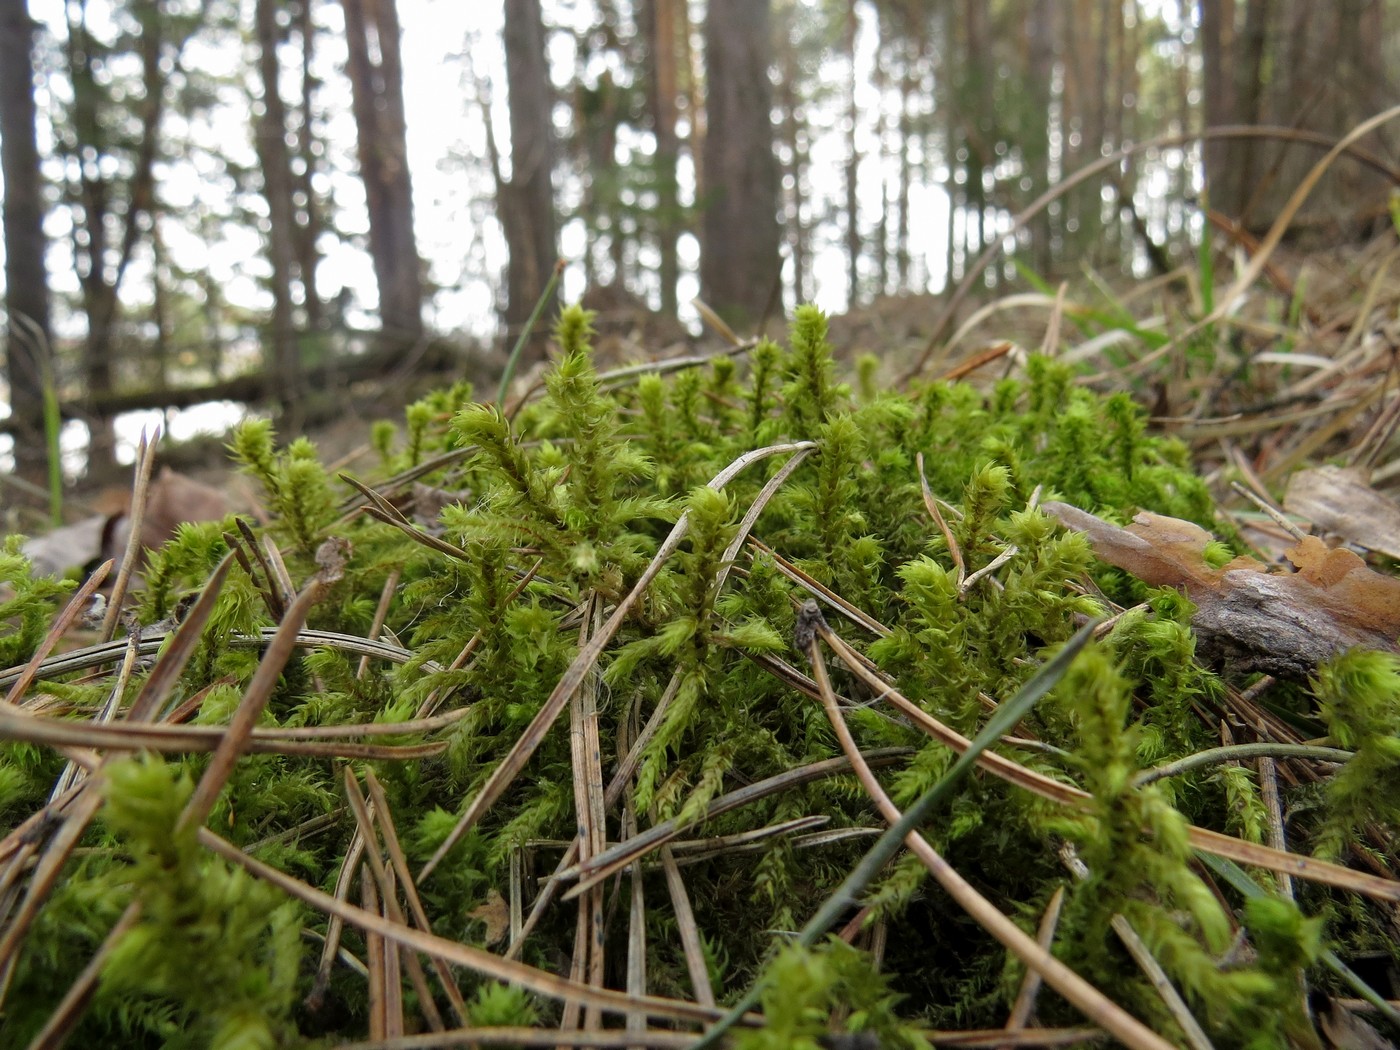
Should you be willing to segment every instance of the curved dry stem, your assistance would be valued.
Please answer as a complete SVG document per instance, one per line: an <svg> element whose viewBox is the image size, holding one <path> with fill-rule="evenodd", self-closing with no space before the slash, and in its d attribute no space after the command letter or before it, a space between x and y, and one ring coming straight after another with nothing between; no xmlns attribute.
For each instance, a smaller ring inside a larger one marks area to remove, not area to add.
<svg viewBox="0 0 1400 1050"><path fill-rule="evenodd" d="M1193 825L1187 829L1192 848L1242 864L1257 866L1380 899L1400 902L1400 881L1351 870L1329 862L1264 846ZM892 684L871 670L864 658L825 625L817 631L848 668L877 694L877 698L889 701L922 730L960 753L970 746L968 739L934 718L899 693ZM1000 778L1055 802L1082 807L1091 797L1088 793L1026 768L989 750L978 757L978 765Z"/></svg>
<svg viewBox="0 0 1400 1050"><path fill-rule="evenodd" d="M1361 162L1382 172L1396 182L1400 182L1400 171L1355 145L1355 131L1340 143L1329 137L1293 128L1270 126L1224 126L1186 134L1165 135L1135 143L1085 166L1050 188L1013 218L1009 228L995 239L973 262L936 320L925 347L911 368L899 377L900 384L907 383L924 371L939 344L939 340L959 308L980 280L987 267L1000 255L1006 242L1040 212L1084 182L1118 165L1125 159L1140 153L1210 140L1236 138L1269 138L1346 152Z"/></svg>
<svg viewBox="0 0 1400 1050"><path fill-rule="evenodd" d="M1112 375L1123 376L1138 373L1177 348L1188 339L1224 318L1234 303L1258 278L1306 199L1329 168L1350 146L1370 132L1400 115L1400 106L1395 106L1358 125L1342 139L1313 167L1288 199L1269 231L1248 263L1225 293L1217 297L1215 308L1203 318L1190 326L1166 343L1125 368L1088 377L1087 381L1092 382Z"/></svg>

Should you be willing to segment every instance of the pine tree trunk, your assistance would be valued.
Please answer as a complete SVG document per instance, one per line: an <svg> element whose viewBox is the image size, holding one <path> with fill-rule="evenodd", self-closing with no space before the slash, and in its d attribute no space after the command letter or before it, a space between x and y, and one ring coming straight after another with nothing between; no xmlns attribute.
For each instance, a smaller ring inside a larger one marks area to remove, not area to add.
<svg viewBox="0 0 1400 1050"><path fill-rule="evenodd" d="M852 309L861 303L861 295L859 265L862 252L862 241L859 224L859 189L858 182L861 157L858 149L857 134L858 127L856 42L858 22L855 0L850 0L845 15L845 59L848 64L846 128L847 150L844 178L845 206L845 241L848 269L848 303Z"/></svg>
<svg viewBox="0 0 1400 1050"><path fill-rule="evenodd" d="M280 66L278 59L277 0L257 0L255 11L255 33L258 46L258 66L262 89L261 111L256 120L256 146L261 170L263 195L269 209L268 254L272 269L273 310L271 322L272 368L277 377L278 402L283 428L293 433L299 429L303 396L300 354L293 313L292 278L295 261L294 231L296 226L290 156L286 140L287 112L279 90Z"/></svg>
<svg viewBox="0 0 1400 1050"><path fill-rule="evenodd" d="M396 0L341 0L345 15L353 109L357 127L359 163L368 207L370 248L380 297L379 312L384 345L409 347L423 337L421 265L413 225L412 188L406 153L406 121L402 91L402 69ZM371 54L372 42L377 45L377 61Z"/></svg>
<svg viewBox="0 0 1400 1050"><path fill-rule="evenodd" d="M557 255L556 221L552 179L555 153L552 113L553 92L545 50L545 36L539 0L506 0L504 30L511 138L510 154L512 174L508 183L498 181L498 212L508 246L507 297L504 318L511 342L518 337L549 280ZM538 359L544 356L545 340L538 333L529 345L529 356Z"/></svg>
<svg viewBox="0 0 1400 1050"><path fill-rule="evenodd" d="M306 327L314 331L320 331L325 323L325 308L320 296L317 280L320 259L319 238L324 226L321 203L315 188L315 176L321 165L319 145L313 119L313 101L318 81L312 72L317 33L312 17L312 0L299 0L295 22L301 45L301 93L298 103L298 124L296 138L296 154L300 162L300 171L294 174L295 190L304 201L303 212L294 230L298 274L302 285Z"/></svg>
<svg viewBox="0 0 1400 1050"><path fill-rule="evenodd" d="M142 65L143 97L134 104L140 131L131 155L124 213L114 210L114 184L94 159L109 155L110 130L103 123L97 107L103 91L92 63L96 46L88 32L85 7L78 6L78 20L68 22L68 63L74 94L72 118L79 172L77 190L82 216L82 235L74 228L75 256L87 323L83 362L87 398L95 403L110 395L114 389L116 336L121 310L120 289L155 202L155 170L161 121L164 113L165 70L174 66L179 54L167 54L162 34L163 16L153 7L136 9L141 27L137 48ZM115 442L111 419L95 412L89 419L88 471L101 473L115 468ZM110 235L114 226L120 233L120 242L114 245Z"/></svg>
<svg viewBox="0 0 1400 1050"><path fill-rule="evenodd" d="M792 267L792 289L794 304L800 305L810 301L810 252L808 246L808 232L804 216L807 180L807 152L805 144L808 130L802 116L798 91L800 70L793 38L792 13L783 13L783 31L780 35L778 106L781 117L781 132L785 155L782 172L783 180L782 202L784 218L784 236L791 255Z"/></svg>
<svg viewBox="0 0 1400 1050"><path fill-rule="evenodd" d="M50 367L50 300L45 259L43 183L37 147L32 52L35 25L28 14L26 0L0 0L0 162L4 179L3 219L5 243L6 370L15 441L16 472L35 481L45 460L42 432L42 403L45 373Z"/></svg>
<svg viewBox="0 0 1400 1050"><path fill-rule="evenodd" d="M1232 64L1234 37L1234 0L1200 0L1204 90L1204 123L1207 128L1235 123L1238 112L1235 91L1235 79ZM1212 139L1205 143L1205 172L1209 206L1228 215L1239 216L1244 204L1239 193L1239 181L1232 169L1236 158L1230 143L1222 139Z"/></svg>
<svg viewBox="0 0 1400 1050"><path fill-rule="evenodd" d="M678 241L680 229L680 212L677 178L679 143L676 129L678 90L677 61L677 21L676 0L647 0L650 28L649 51L651 62L649 89L650 106L656 143L657 227L661 312L669 317L675 316L678 307L677 290L679 271Z"/></svg>
<svg viewBox="0 0 1400 1050"><path fill-rule="evenodd" d="M770 62L770 0L710 0L706 24L706 129L704 153L705 189L701 273L706 303L742 328L759 325L780 278L777 168L772 149Z"/></svg>

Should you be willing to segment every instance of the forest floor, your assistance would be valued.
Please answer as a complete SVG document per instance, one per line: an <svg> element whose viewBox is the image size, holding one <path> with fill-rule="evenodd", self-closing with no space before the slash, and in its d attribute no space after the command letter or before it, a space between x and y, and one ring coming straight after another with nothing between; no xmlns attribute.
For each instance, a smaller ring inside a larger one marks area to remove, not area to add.
<svg viewBox="0 0 1400 1050"><path fill-rule="evenodd" d="M495 413L418 376L389 390L365 384L336 420L306 433L318 453L245 425L232 439L242 471L226 464L221 440L178 452L188 483L159 476L141 505L165 535L180 521L249 510L255 531L184 530L148 563L132 645L170 632L148 673L131 653L152 711L175 705L135 746L169 753L167 761L115 762L75 815L42 823L66 757L144 729L97 724L124 644L107 640L11 669L27 716L6 724L29 748L0 749L0 785L42 836L68 819L32 868L56 874L100 810L92 847L63 883L34 881L25 922L44 910L20 959L4 1031L80 1023L61 1003L91 978L78 967L107 950L115 914L98 921L83 909L130 894L146 907L139 936L108 961L88 1034L147 1024L140 1012L153 1002L204 1028L257 1018L267 1037L376 1035L413 1008L403 995L397 957L379 938L426 937L477 998L464 1004L449 977L440 996L475 1027L535 1025L551 997L668 1019L645 1037L655 1046L685 1045L675 1028L721 1020L713 1004L763 1002L767 1026L739 1036L738 1046L815 1046L846 1023L879 1032L878 1045L1001 1045L1008 987L1023 962L1064 998L1040 997L1052 1046L1100 1037L1085 1019L1137 1050L1166 1047L1195 1010L1223 1045L1359 1046L1378 1010L1400 1030L1393 939L1400 681L1400 253L1393 230L1371 244L1290 258L1237 260L1258 285L1187 267L1117 292L1092 281L986 299L886 298L830 321L800 309L790 331L771 333L790 348L734 346L746 369L643 312L603 311L591 360L577 310L560 325L564 353L526 372ZM361 837L381 820L394 874L370 853L380 889L333 901L317 886L346 891ZM1136 928L1189 999L1137 976L1106 928ZM334 944L315 967L297 931L343 916L360 969L335 967ZM1034 962L1038 948L1019 927L1068 900L1058 950L1078 968ZM904 832L880 832L939 803L953 817L927 826L928 844L890 865ZM35 640L48 593L13 565L7 584L30 609L21 622ZM674 838L670 901L640 857ZM393 901L427 886L431 920L414 933ZM331 741L391 721L422 744ZM524 966L485 949L533 932ZM784 779L844 759L860 778ZM187 975L206 961L225 975L213 997ZM119 511L90 530L93 540L120 549ZM974 761L1018 790L959 780ZM19 827L0 846L26 858L40 847ZM861 756L901 764L884 789ZM76 953L52 950L60 931L85 938ZM372 436L375 418L399 419L397 434ZM305 919L262 880L308 905Z"/></svg>

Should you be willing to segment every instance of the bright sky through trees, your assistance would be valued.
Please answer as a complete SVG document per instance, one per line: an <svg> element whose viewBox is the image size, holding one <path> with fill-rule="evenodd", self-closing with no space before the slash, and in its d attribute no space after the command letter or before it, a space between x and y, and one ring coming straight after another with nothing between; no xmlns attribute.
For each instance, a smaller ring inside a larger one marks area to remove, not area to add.
<svg viewBox="0 0 1400 1050"><path fill-rule="evenodd" d="M432 327L488 336L496 331L497 283L490 278L504 265L504 245L491 206L482 108L487 102L502 150L508 150L500 6L492 3L400 0L409 157L414 183L415 229L435 287L427 315ZM317 17L326 30L317 56L332 164L323 177L335 199L340 230L354 238L365 236L363 191L353 159L355 134L344 71L343 23L338 5L318 5ZM264 308L266 295L257 283L263 264L256 230L229 230L224 242L212 246L177 223L166 223L163 231L173 256L188 266L211 265L229 300L253 308ZM355 245L328 237L320 279L327 299L347 288L360 308L373 309L377 293L369 257ZM230 99L196 135L244 164L256 164L244 101L230 90ZM846 308L845 258L835 235L815 242L813 273L817 303L832 312ZM196 156L165 166L160 192L176 212L219 190ZM826 134L812 143L812 171L817 195L839 195L845 135L834 112ZM911 227L933 243L942 243L948 212L947 196L935 187L920 186L911 195ZM50 215L52 285L59 294L76 294L66 215L58 208ZM205 72L234 78L247 62L236 42L227 38L223 47L195 40L187 60ZM873 217L882 206L881 164L872 127L857 129L864 155L860 206ZM556 82L563 90L573 77L601 74L605 60L581 71L571 34L553 33L550 53ZM577 261L584 249L583 223L573 220L561 228L561 252L572 263L563 280L566 300L582 294L583 272ZM688 301L697 294L698 241L688 233L682 237L681 317L694 326L697 316ZM584 31L592 16L588 6L545 1L548 24ZM33 15L56 40L65 33L62 0L30 0ZM867 74L875 65L874 35L863 30L857 37L857 63ZM106 0L89 0L89 20L95 33L113 32ZM878 110L879 100L868 76L863 78L858 100L866 113ZM682 163L682 193L693 197L693 180ZM618 150L644 152L650 146L621 139ZM942 287L943 274L930 274L931 288ZM137 267L131 284L141 286L145 277ZM572 188L560 185L561 197L567 202ZM560 121L569 118L561 104Z"/></svg>

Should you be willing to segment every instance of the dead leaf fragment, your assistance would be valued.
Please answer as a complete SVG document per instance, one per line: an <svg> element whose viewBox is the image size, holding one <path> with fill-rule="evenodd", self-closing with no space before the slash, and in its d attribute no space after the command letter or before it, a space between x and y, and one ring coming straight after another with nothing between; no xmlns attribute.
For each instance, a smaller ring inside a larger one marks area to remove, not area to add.
<svg viewBox="0 0 1400 1050"><path fill-rule="evenodd" d="M498 890L491 888L488 892L486 901L467 913L470 918L482 922L485 926L484 943L489 946L497 944L505 938L509 928L509 910L507 902Z"/></svg>
<svg viewBox="0 0 1400 1050"><path fill-rule="evenodd" d="M1366 549L1400 560L1400 505L1377 492L1369 484L1366 472L1355 468L1342 468L1330 465L1296 472L1290 479L1283 502L1284 509L1307 519L1320 529Z"/></svg>
<svg viewBox="0 0 1400 1050"><path fill-rule="evenodd" d="M1172 586L1184 591L1198 608L1192 622L1204 660L1244 674L1257 671L1297 680L1305 678L1320 664L1354 647L1400 652L1400 580L1374 571L1351 551L1330 548L1314 537L1307 537L1286 552L1297 572L1273 572L1253 558L1237 558L1217 570L1205 561L1204 550L1212 535L1192 522L1143 512L1125 529L1067 504L1051 501L1043 509L1066 526L1087 535L1099 558L1130 573L1152 586Z"/></svg>
<svg viewBox="0 0 1400 1050"><path fill-rule="evenodd" d="M1321 1028L1331 1047L1341 1050L1395 1050L1395 1044L1385 1038L1367 1021L1338 1001L1333 1000L1328 1010L1318 1015Z"/></svg>
<svg viewBox="0 0 1400 1050"><path fill-rule="evenodd" d="M108 491L97 500L102 513L26 541L22 549L31 562L35 573L42 575L59 575L97 560L113 559L118 568L125 551L130 528L130 493ZM181 523L221 520L229 511L229 502L222 492L168 468L162 469L151 483L141 526L141 547L147 550L156 550L173 536Z"/></svg>
<svg viewBox="0 0 1400 1050"><path fill-rule="evenodd" d="M105 515L96 515L72 524L59 527L44 535L26 540L22 546L22 553L30 561L32 572L37 575L61 576L71 568L84 566L98 559L103 551L103 539L110 519Z"/></svg>

